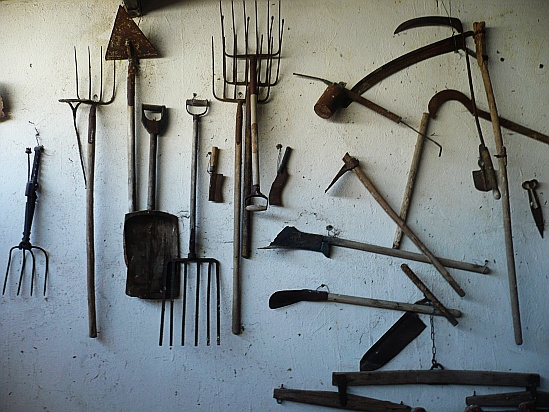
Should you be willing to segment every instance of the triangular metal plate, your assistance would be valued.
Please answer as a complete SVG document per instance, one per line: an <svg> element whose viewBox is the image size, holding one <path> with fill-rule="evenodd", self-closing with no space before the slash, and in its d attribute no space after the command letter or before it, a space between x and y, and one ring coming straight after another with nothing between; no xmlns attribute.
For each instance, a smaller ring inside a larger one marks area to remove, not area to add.
<svg viewBox="0 0 549 412"><path fill-rule="evenodd" d="M123 7L119 7L105 56L105 60L121 60L129 58L128 52L127 41L130 45L137 58L152 58L158 56L158 52L149 40L145 36Z"/></svg>

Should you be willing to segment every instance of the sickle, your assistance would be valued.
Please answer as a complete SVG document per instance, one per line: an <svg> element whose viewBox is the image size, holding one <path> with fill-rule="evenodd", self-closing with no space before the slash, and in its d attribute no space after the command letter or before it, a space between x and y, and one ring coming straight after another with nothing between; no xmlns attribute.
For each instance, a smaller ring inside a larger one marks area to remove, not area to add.
<svg viewBox="0 0 549 412"><path fill-rule="evenodd" d="M429 102L428 109L431 118L436 118L439 109L445 102L453 100L460 102L472 115L474 113L473 108L472 101L463 93L459 91L451 89L447 89L439 92L434 95ZM528 128L502 117L499 117L500 125L507 129L544 143L549 145L549 136ZM477 112L478 116L491 122L490 113L488 112L477 108Z"/></svg>

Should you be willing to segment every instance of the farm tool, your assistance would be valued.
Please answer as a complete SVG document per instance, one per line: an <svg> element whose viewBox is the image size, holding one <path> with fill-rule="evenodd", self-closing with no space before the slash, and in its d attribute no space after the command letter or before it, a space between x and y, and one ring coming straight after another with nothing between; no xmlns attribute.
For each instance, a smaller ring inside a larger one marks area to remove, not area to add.
<svg viewBox="0 0 549 412"><path fill-rule="evenodd" d="M435 119L440 108L446 101L456 101L460 103L472 114L474 114L473 104L472 100L463 93L457 90L451 89L445 89L435 94L430 100L428 106L428 110L431 118ZM546 144L549 144L549 136L542 133L526 127L500 116L499 117L500 126L514 132ZM491 121L490 112L477 108L477 116L485 120Z"/></svg>
<svg viewBox="0 0 549 412"><path fill-rule="evenodd" d="M335 246L358 250L367 252L425 263L429 263L428 257L422 254L390 248L344 239L337 237L303 232L291 226L286 226L267 247L261 249L296 249L320 252L329 258L331 252L330 247ZM486 274L490 272L489 268L485 265L481 265L437 257L438 260L446 267L482 274Z"/></svg>
<svg viewBox="0 0 549 412"><path fill-rule="evenodd" d="M214 40L212 36L212 89L214 97L219 101L237 103L235 141L234 179L233 278L232 329L233 334L240 334L242 329L241 320L241 290L240 259L251 257L251 213L255 211L266 210L268 199L261 192L259 184L259 167L257 109L257 103L266 103L270 96L270 89L278 83L283 28L284 22L280 15L280 1L278 7L278 31L276 40L273 26L275 18L271 13L270 4L267 2L267 31L265 35L260 34L257 0L254 4L255 25L250 31L250 17L246 10L246 2L242 1L242 14L239 18L235 13L234 2L231 2L231 14L232 46L230 52L225 32L225 19L221 2L219 4L222 47L221 68L221 87L216 87ZM237 30L237 25L243 25L244 45L238 43L243 41ZM245 129L244 139L242 139L242 125L244 119ZM243 110L244 103L246 105L245 120ZM255 49L252 41L255 33ZM256 203L250 204L253 199Z"/></svg>
<svg viewBox="0 0 549 412"><path fill-rule="evenodd" d="M17 296L21 292L26 263L26 254L29 253L32 261L31 276L30 295L33 295L35 277L36 275L36 259L34 250L42 252L45 259L45 265L43 295L46 295L48 268L49 270L48 253L42 247L34 245L30 242L31 231L37 199L37 191L39 188L39 173L41 156L44 151L43 146L39 145L34 147L34 157L32 171L30 165L30 156L32 152L30 148L26 148L25 152L28 158L28 163L27 182L25 190L25 195L27 198L25 209L25 219L24 224L23 237L20 243L10 249L6 272L3 287L3 294L5 294L14 250L18 249L22 251L21 266L17 291Z"/></svg>
<svg viewBox="0 0 549 412"><path fill-rule="evenodd" d="M499 169L499 181L501 189L503 223L504 229L508 277L515 343L520 346L523 343L519 304L513 241L512 235L511 212L509 193L509 187L507 171L507 152L503 141L495 99L487 64L488 60L485 37L485 22L474 22L474 35L476 50L477 62L480 68L488 103L493 130L497 154Z"/></svg>
<svg viewBox="0 0 549 412"><path fill-rule="evenodd" d="M276 309L297 303L302 301L315 302L331 302L378 308L411 312L440 316L445 315L437 309L423 304L415 304L352 296L332 293L320 290L301 289L299 290L284 290L278 291L272 294L269 300L269 308ZM455 317L461 317L462 313L458 310L452 309L448 311Z"/></svg>
<svg viewBox="0 0 549 412"><path fill-rule="evenodd" d="M143 104L141 121L150 135L148 187L147 210L133 212L125 214L124 231L124 255L127 267L126 295L146 299L162 299L163 280L168 260L179 257L179 224L177 216L157 210L156 192L157 174L157 152L158 136L164 133L167 126L167 110L165 106L149 105ZM178 280L176 277L174 287L167 290L179 291Z"/></svg>
<svg viewBox="0 0 549 412"><path fill-rule="evenodd" d="M344 164L329 186L326 191L344 174L348 171L352 171L387 214L402 230L418 248L422 253L450 285L459 296L463 297L465 293L448 271L409 227L391 207L359 166L358 160L352 157L347 153L343 158Z"/></svg>
<svg viewBox="0 0 549 412"><path fill-rule="evenodd" d="M189 250L187 258L169 259L164 277L159 345L163 344L166 303L168 291L167 282L171 280L170 306L169 345L173 346L174 302L174 294L173 287L175 274L179 272L179 268L183 265L183 274L181 322L181 346L185 345L185 331L187 306L192 297L187 295L187 289L192 286L188 283L191 277L192 267L196 268L195 273L194 292L194 345L199 346L199 332L201 308L201 303L204 298L204 293L201 287L201 270L202 266L207 266L206 313L206 346L211 344L211 308L215 303L216 321L216 344L220 345L220 262L213 258L198 258L196 251L196 191L197 185L199 129L200 118L208 113L209 101L196 99L196 95L186 101L187 112L193 117L193 129L191 175L190 210L190 225ZM211 296L215 287L215 301L213 304Z"/></svg>
<svg viewBox="0 0 549 412"><path fill-rule="evenodd" d="M223 174L217 173L217 166L219 154L219 148L214 145L209 153L209 158L208 173L210 176L208 200L218 203L222 203L223 201L222 189L224 177Z"/></svg>
<svg viewBox="0 0 549 412"><path fill-rule="evenodd" d="M287 146L282 156L279 150L279 157L277 169L277 173L276 177L271 186L269 194L269 202L271 205L282 206L282 190L283 190L288 178L288 174L286 170L287 164L292 148ZM281 145L277 145L277 149L281 150Z"/></svg>
<svg viewBox="0 0 549 412"><path fill-rule="evenodd" d="M528 192L528 197L531 211L537 228L542 238L543 238L544 226L544 221L543 214L539 200L536 190L538 186L538 182L536 179L533 179L522 182L522 188Z"/></svg>
<svg viewBox="0 0 549 412"><path fill-rule="evenodd" d="M158 56L158 51L146 37L129 15L123 6L119 6L112 31L105 57L106 60L128 60L127 89L128 145L128 202L129 212L135 211L137 202L136 183L136 163L135 154L136 150L135 109L135 80L138 69L139 59L148 58L153 58Z"/></svg>
<svg viewBox="0 0 549 412"><path fill-rule="evenodd" d="M90 105L88 121L88 138L87 153L85 178L86 186L86 235L87 257L87 282L88 304L89 330L89 335L92 339L97 337L97 329L95 295L95 252L94 229L94 202L95 156L96 118L98 106L110 105L114 101L115 93L115 65L113 65L113 86L111 96L108 100L103 100L103 69L102 58L100 66L100 77L99 94L95 93L92 82L92 70L89 47L88 50L88 95L84 98L80 97L78 84L78 68L75 48L76 98L68 99L61 99L58 101L68 103L73 111L73 120L77 137L79 136L76 124L76 113L80 104Z"/></svg>

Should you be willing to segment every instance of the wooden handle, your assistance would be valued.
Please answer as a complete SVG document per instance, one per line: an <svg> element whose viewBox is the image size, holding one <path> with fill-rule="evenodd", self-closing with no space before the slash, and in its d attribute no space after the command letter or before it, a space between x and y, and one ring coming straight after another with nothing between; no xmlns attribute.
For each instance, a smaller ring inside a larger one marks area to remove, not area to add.
<svg viewBox="0 0 549 412"><path fill-rule="evenodd" d="M362 183L384 210L420 250L435 267L444 278L456 292L461 297L465 296L465 292L463 290L438 259L423 243L417 236L391 207L373 184L364 173L360 167L356 165L352 170ZM344 156L343 161L347 164L351 164L355 160L348 153Z"/></svg>
<svg viewBox="0 0 549 412"><path fill-rule="evenodd" d="M87 155L87 171L86 200L86 237L87 259L87 287L89 338L97 338L96 310L95 291L95 259L94 236L94 180L95 158L95 125L90 124ZM95 121L95 115L96 105L92 105L90 109L90 123Z"/></svg>
<svg viewBox="0 0 549 412"><path fill-rule="evenodd" d="M502 204L503 224L504 228L508 276L515 343L520 346L523 343L522 336L520 313L516 275L516 269L514 255L509 194L509 187L507 171L507 157L506 149L503 143L500 124L493 90L487 64L485 37L485 26L484 22L474 22L475 36L475 44L477 48L477 61L480 68L488 102L490 115L492 123L499 168Z"/></svg>
<svg viewBox="0 0 549 412"><path fill-rule="evenodd" d="M424 295L447 319L453 326L457 326L458 322L455 318L441 302L436 297L427 287L417 276L411 269L408 265L402 263L401 268L408 277L418 288Z"/></svg>
<svg viewBox="0 0 549 412"><path fill-rule="evenodd" d="M233 217L233 277L232 308L232 333L238 335L242 332L241 313L241 283L240 262L241 216L241 209L242 157L242 122L243 112L242 107L243 103L240 99L237 106L235 133L234 174L234 183L233 198L234 202Z"/></svg>
<svg viewBox="0 0 549 412"><path fill-rule="evenodd" d="M406 222L409 209L415 186L416 177L419 170L420 161L423 153L423 148L429 122L429 113L423 113L414 151L411 163L402 203L400 211L400 216L403 221ZM397 227L392 247L399 250L403 234L401 227Z"/></svg>
<svg viewBox="0 0 549 412"><path fill-rule="evenodd" d="M212 146L210 154L210 158L208 170L209 173L215 173L217 165L218 160L219 151L218 147L214 146Z"/></svg>

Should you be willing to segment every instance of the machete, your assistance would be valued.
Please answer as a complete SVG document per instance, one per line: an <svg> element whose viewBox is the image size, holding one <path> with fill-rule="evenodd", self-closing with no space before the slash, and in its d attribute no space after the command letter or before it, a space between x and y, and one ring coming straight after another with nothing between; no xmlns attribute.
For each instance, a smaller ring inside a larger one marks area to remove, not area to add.
<svg viewBox="0 0 549 412"><path fill-rule="evenodd" d="M440 108L444 103L452 100L457 101L463 105L471 114L474 114L472 102L470 98L460 91L451 89L447 89L439 92L434 95L429 102L428 109L430 115L432 119L435 119ZM507 129L538 141L549 144L549 136L523 126L500 116L499 121L501 126ZM486 111L477 108L477 113L479 117L489 121L491 121L490 113Z"/></svg>
<svg viewBox="0 0 549 412"><path fill-rule="evenodd" d="M294 304L302 301L315 302L327 301L332 302L348 304L378 308L413 312L438 316L444 316L440 311L431 306L383 300L330 293L326 291L305 289L298 290L282 290L273 293L269 299L269 308L276 309ZM461 317L462 313L458 310L452 309L448 310L454 317Z"/></svg>
<svg viewBox="0 0 549 412"><path fill-rule="evenodd" d="M286 226L267 247L259 248L262 249L296 249L313 251L323 253L326 257L330 258L330 246L336 246L373 253L405 259L426 263L429 263L426 257L422 254L374 245L343 239L337 237L308 233L300 231L292 226ZM483 274L488 274L491 270L485 265L474 264L438 257L439 261L446 267L458 269Z"/></svg>

